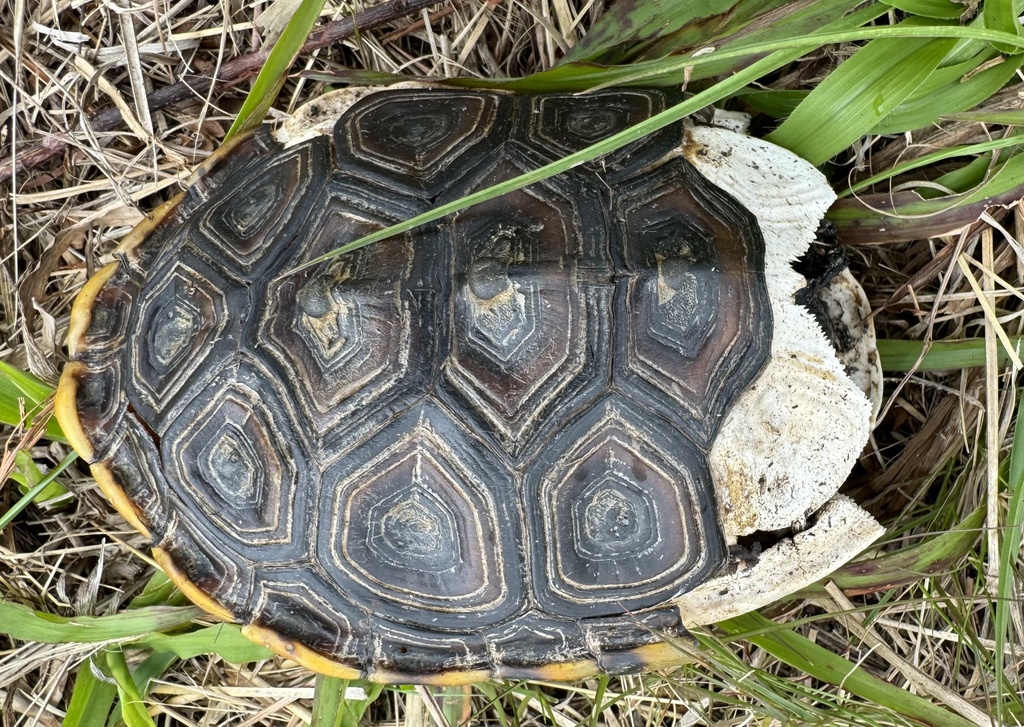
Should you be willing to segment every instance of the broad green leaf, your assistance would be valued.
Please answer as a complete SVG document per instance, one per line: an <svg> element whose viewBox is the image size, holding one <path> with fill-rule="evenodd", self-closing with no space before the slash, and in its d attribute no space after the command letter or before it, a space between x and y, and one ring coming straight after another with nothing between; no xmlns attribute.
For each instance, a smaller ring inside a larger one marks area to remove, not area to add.
<svg viewBox="0 0 1024 727"><path fill-rule="evenodd" d="M991 29L1020 36L1024 35L1019 19L1020 11L1015 5L1014 0L986 0L982 10L982 16L985 27ZM1003 53L1021 53L1020 49L999 43L996 47Z"/></svg>
<svg viewBox="0 0 1024 727"><path fill-rule="evenodd" d="M104 723L118 694L116 686L111 682L99 677L96 672L101 669L97 656L93 656L79 666L65 717L61 727L95 727Z"/></svg>
<svg viewBox="0 0 1024 727"><path fill-rule="evenodd" d="M919 365L915 366L924 348L924 343L920 341L911 341L882 339L878 340L878 349L883 369L887 371L907 371L914 370L920 372L957 370L985 365L986 357L985 340L980 338L951 341L938 341L931 344ZM1011 361L1006 351L1000 345L998 349L999 366L1007 366ZM1017 353L1024 355L1024 337L1010 337Z"/></svg>
<svg viewBox="0 0 1024 727"><path fill-rule="evenodd" d="M769 620L757 613L750 613L717 624L725 631L753 643L800 672L837 686L867 701L884 706L898 713L926 724L947 727L974 727L973 723L924 698L877 678L858 665L818 645L804 637Z"/></svg>
<svg viewBox="0 0 1024 727"><path fill-rule="evenodd" d="M33 414L41 409L45 401L53 395L54 390L31 373L17 369L0 361L0 423L15 426L21 422L23 413ZM49 439L67 442L56 419L51 417L47 424L46 435Z"/></svg>
<svg viewBox="0 0 1024 727"><path fill-rule="evenodd" d="M980 507L954 528L922 542L874 558L848 563L827 577L843 590L852 594L872 593L916 582L936 574L948 571L971 551L980 536L985 517L984 509ZM796 593L795 597L805 598L827 593L821 584L815 584Z"/></svg>
<svg viewBox="0 0 1024 727"><path fill-rule="evenodd" d="M137 642L154 650L172 653L183 659L191 658L203 654L215 653L231 663L242 663L264 659L272 658L274 653L243 636L237 625L224 623L206 627L185 633L171 635L156 633L146 635Z"/></svg>
<svg viewBox="0 0 1024 727"><path fill-rule="evenodd" d="M971 109L990 97L1015 77L1024 57L1012 56L995 65L973 74L981 62L969 62L938 70L875 127L870 130L874 134L891 134L929 127L939 122L945 114Z"/></svg>
<svg viewBox="0 0 1024 727"><path fill-rule="evenodd" d="M789 116L809 94L808 90L751 90L737 94L735 96L754 109L777 119L782 119Z"/></svg>
<svg viewBox="0 0 1024 727"><path fill-rule="evenodd" d="M955 43L949 39L880 39L872 41L855 53L814 89L781 126L766 138L791 150L815 164L820 164L842 151L878 124L932 74Z"/></svg>
<svg viewBox="0 0 1024 727"><path fill-rule="evenodd" d="M315 682L313 717L309 727L359 727L365 712L384 690L383 685L361 680L349 680L318 675ZM364 700L351 698L351 692L361 690L365 696Z"/></svg>
<svg viewBox="0 0 1024 727"><path fill-rule="evenodd" d="M303 0L274 45L265 64L261 69L234 122L225 136L226 140L237 134L259 126L287 78L287 74L316 22L326 0Z"/></svg>
<svg viewBox="0 0 1024 727"><path fill-rule="evenodd" d="M958 18L967 11L965 5L951 0L882 0L885 4L914 15L942 19L953 19Z"/></svg>
<svg viewBox="0 0 1024 727"><path fill-rule="evenodd" d="M175 585L161 570L156 569L140 594L132 599L128 608L140 608L152 606L184 606L189 605L188 601Z"/></svg>
<svg viewBox="0 0 1024 727"><path fill-rule="evenodd" d="M197 607L154 607L132 610L112 615L96 617L89 616L65 617L34 610L23 605L0 599L0 632L16 639L46 643L92 643L135 638L185 625L206 614Z"/></svg>
<svg viewBox="0 0 1024 727"><path fill-rule="evenodd" d="M965 165L951 170L932 181L939 188L951 190L949 195L945 195L938 189L925 187L918 192L924 199L937 199L952 195L969 194L972 190L982 187L992 172L995 162L990 154L983 153ZM1019 153L1015 156L1020 157Z"/></svg>
<svg viewBox="0 0 1024 727"><path fill-rule="evenodd" d="M121 717L128 727L157 727L147 712L144 701L128 667L122 651L118 648L112 647L106 651L106 660L108 668L117 685L118 694L121 708Z"/></svg>
<svg viewBox="0 0 1024 727"><path fill-rule="evenodd" d="M1021 546L1024 532L1024 398L1018 390L1018 407L1008 469L1006 475L1006 490L1009 498L1004 521L1000 523L1002 539L999 556L999 582L994 605L995 659L994 674L1004 674L1005 649L1011 617L1019 606L1019 596L1014 589L1018 583ZM1001 679L997 689L1002 689ZM1000 692L1000 705L1002 700Z"/></svg>

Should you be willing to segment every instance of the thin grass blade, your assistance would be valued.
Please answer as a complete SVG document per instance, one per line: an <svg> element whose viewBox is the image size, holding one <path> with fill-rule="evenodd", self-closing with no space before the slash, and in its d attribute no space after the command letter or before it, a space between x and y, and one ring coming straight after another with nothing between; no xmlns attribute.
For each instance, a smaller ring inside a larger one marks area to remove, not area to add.
<svg viewBox="0 0 1024 727"><path fill-rule="evenodd" d="M1004 672L1005 652L1011 615L1015 609L1019 609L1018 595L1020 552L1024 530L1024 397L1018 388L1018 407L1014 436L1006 478L1006 488L1009 498L1002 530L999 564L999 583L994 606L995 664L994 673L1001 676ZM1002 680L998 679L998 704L1003 704Z"/></svg>
<svg viewBox="0 0 1024 727"><path fill-rule="evenodd" d="M872 703L884 706L900 714L927 724L948 727L974 727L973 723L925 699L875 677L859 666L812 642L806 638L769 620L757 613L751 613L720 623L719 626L729 633L749 641L803 673L842 688L855 695Z"/></svg>
<svg viewBox="0 0 1024 727"><path fill-rule="evenodd" d="M998 149L1009 148L1024 144L1024 133L975 144L948 147L939 151L924 155L910 161L894 165L882 172L853 185L839 196L843 197L864 190L878 183L916 169L932 165L945 160L960 157L976 157Z"/></svg>
<svg viewBox="0 0 1024 727"><path fill-rule="evenodd" d="M739 89L785 62L787 56L774 54L724 81L641 123L560 160L514 178L506 182L485 189L349 243L282 274L286 276L328 260L467 208L543 180L603 155L681 119Z"/></svg>
<svg viewBox="0 0 1024 727"><path fill-rule="evenodd" d="M111 647L106 653L106 660L108 668L117 685L122 717L127 727L156 727L155 723L146 710L145 703L133 678L122 651L118 648Z"/></svg>
<svg viewBox="0 0 1024 727"><path fill-rule="evenodd" d="M848 244L912 241L953 233L978 220L989 209L996 206L1011 207L1024 197L1024 165L1021 154L1016 154L1003 162L979 185L968 193L931 199L924 199L912 191L874 194L840 200L831 207L826 216L834 223L841 238ZM989 160L981 160L982 170L988 168Z"/></svg>
<svg viewBox="0 0 1024 727"><path fill-rule="evenodd" d="M913 15L941 19L957 19L966 11L965 5L949 0L884 0L885 4Z"/></svg>
<svg viewBox="0 0 1024 727"><path fill-rule="evenodd" d="M915 545L871 559L866 559L847 564L830 575L829 579L845 592L851 595L874 593L909 584L948 570L967 556L980 537L985 514L982 508L976 510L967 518L952 529ZM795 596L803 598L828 594L820 583L799 591Z"/></svg>
<svg viewBox="0 0 1024 727"><path fill-rule="evenodd" d="M146 658L132 673L132 678L139 692L143 697L148 696L152 687L152 682L166 673L170 666L178 661L178 657L173 654L157 652ZM121 703L116 703L107 722L107 727L118 727L124 721L121 712Z"/></svg>
<svg viewBox="0 0 1024 727"><path fill-rule="evenodd" d="M883 370L892 372L901 371L917 371L921 372L948 371L984 366L986 357L985 343L984 339L969 339L950 341L940 341L931 343L922 359L921 355L926 345L921 341L889 339L878 339L878 348ZM1024 355L1024 337L1011 337L1011 343L1018 356ZM1007 366L1010 362L1010 356L1003 348L999 348L999 366Z"/></svg>
<svg viewBox="0 0 1024 727"><path fill-rule="evenodd" d="M301 4L292 17L276 42L265 64L260 71L235 120L225 136L225 141L235 135L256 127L261 123L277 96L287 77L288 72L316 22L326 0L302 0Z"/></svg>
<svg viewBox="0 0 1024 727"><path fill-rule="evenodd" d="M64 458L47 476L43 478L14 503L0 518L0 531L2 531L29 505L33 503L78 456L75 451L68 453ZM0 623L0 629L2 629L2 623Z"/></svg>
<svg viewBox="0 0 1024 727"><path fill-rule="evenodd" d="M383 692L383 685L360 680L349 680L319 675L316 679L313 706L313 717L309 727L358 727L367 709Z"/></svg>

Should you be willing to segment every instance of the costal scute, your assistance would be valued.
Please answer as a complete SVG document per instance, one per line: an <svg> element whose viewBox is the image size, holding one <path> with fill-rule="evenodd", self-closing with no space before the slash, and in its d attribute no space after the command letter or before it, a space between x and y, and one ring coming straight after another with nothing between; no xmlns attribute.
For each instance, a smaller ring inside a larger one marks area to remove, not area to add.
<svg viewBox="0 0 1024 727"><path fill-rule="evenodd" d="M152 537L160 564L193 600L218 616L243 623L248 635L324 673L394 682L466 682L493 676L568 679L602 670L617 673L679 661L675 641L691 627L762 605L824 575L879 535L877 522L836 492L867 436L872 405L849 377L808 313L792 301L803 280L789 265L808 245L831 194L813 167L778 149L727 131L669 126L600 160L298 273L287 272L342 244L590 145L665 108L675 94L645 90L529 97L487 92L399 90L334 96L310 104L275 139L263 129L231 144L198 172L188 190L135 229L76 301L57 409L62 425L109 498L132 525ZM808 513L817 521L741 570L728 550L741 535L802 525Z"/></svg>

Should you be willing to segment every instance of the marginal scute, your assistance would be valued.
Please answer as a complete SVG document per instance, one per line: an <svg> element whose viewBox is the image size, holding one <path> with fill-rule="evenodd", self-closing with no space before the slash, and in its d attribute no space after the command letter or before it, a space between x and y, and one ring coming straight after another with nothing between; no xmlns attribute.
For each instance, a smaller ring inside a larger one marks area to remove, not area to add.
<svg viewBox="0 0 1024 727"><path fill-rule="evenodd" d="M602 670L612 674L632 673L644 665L645 654L637 649L652 645L671 645L684 639L693 639L683 625L682 618L677 608L669 607L635 614L630 620L619 617L584 620L583 625L586 642Z"/></svg>
<svg viewBox="0 0 1024 727"><path fill-rule="evenodd" d="M369 630L374 636L375 652L373 660L375 672L381 672L404 676L406 680L427 672L439 671L457 676L459 674L475 675L477 679L488 677L489 657L483 637L475 633L429 635L421 629L407 628L380 620L371 624Z"/></svg>
<svg viewBox="0 0 1024 727"><path fill-rule="evenodd" d="M320 653L330 655L342 663L357 669L366 661L369 649L367 616L353 607L344 613L324 598L323 593L331 593L331 588L309 576L308 571L284 570L269 570L264 573L262 582L257 584L256 606L252 622L262 628L280 632Z"/></svg>
<svg viewBox="0 0 1024 727"><path fill-rule="evenodd" d="M105 467L112 485L116 485L134 506L154 541L160 542L165 536L171 513L176 509L170 502L167 482L162 470L159 452L142 424L133 415L125 418L122 434L116 446L107 457Z"/></svg>

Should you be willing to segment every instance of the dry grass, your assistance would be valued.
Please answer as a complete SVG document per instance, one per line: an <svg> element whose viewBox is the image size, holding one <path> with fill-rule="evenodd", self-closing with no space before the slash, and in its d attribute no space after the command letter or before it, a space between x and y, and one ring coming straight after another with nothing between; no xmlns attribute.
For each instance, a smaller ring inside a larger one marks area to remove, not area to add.
<svg viewBox="0 0 1024 727"><path fill-rule="evenodd" d="M144 100L189 72L208 75L264 45L268 2L170 2L136 3L0 0L0 164L22 162L47 139L68 144L53 161L19 171L0 191L0 358L55 384L71 301L84 281L145 212L178 191L181 180L218 145L240 104L246 84L225 92L193 94L186 100L150 113ZM889 375L885 416L849 489L891 528L887 549L905 549L954 526L979 507L989 509L989 523L1004 523L1005 496L989 498L1008 459L1016 412L1014 372L993 367L940 374ZM887 711L855 704L844 691L814 681L750 643L711 641L701 660L668 677L654 675L588 682L579 686L495 685L449 696L442 706L449 718L532 724L681 725L893 722ZM995 640L990 596L996 579L1011 577L1019 600L1020 570L999 574L996 530L967 555L910 585L861 596L853 605L836 592L771 612L780 624L809 617L800 633L888 681L948 704L962 716L994 713L997 690L991 661ZM1021 281L1024 277L1024 207L994 211L956 237L852 248L853 266L868 290L883 337L933 340L988 336L993 352L997 325L1012 337L1024 333ZM445 4L319 50L300 61L302 69L328 71L356 68L427 75L516 76L550 67L599 15L601 3L571 4L564 0L509 0ZM0 596L61 615L110 615L139 593L151 571L146 542L109 509L84 472L62 480L76 497L27 511L0 535ZM239 666L211 657L174 663L155 686L151 710L160 725L298 725L309 719L312 675L280 660ZM96 645L16 643L0 636L0 721L8 725L59 724L77 668ZM985 124L961 121L912 135L868 139L850 152L855 179L934 149L990 138L994 131ZM375 704L370 716L382 724L430 724L441 719L416 690L393 690ZM1024 722L1020 681L1024 651L1014 645L1005 649L1006 724ZM273 115L285 113L324 90L323 82L297 78L288 81ZM778 87L798 87L837 60L821 53L778 80ZM67 447L42 441L27 450L41 466L59 462ZM121 110L116 130L92 128L88 115L108 106ZM993 101L1005 108L1022 108L1020 83ZM1024 644L1024 621L1017 600L1009 644ZM0 491L0 513L20 497L10 480ZM865 606L870 622L852 625L842 613ZM351 14L353 6L328 3L329 18Z"/></svg>

